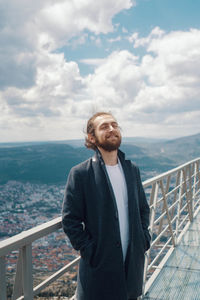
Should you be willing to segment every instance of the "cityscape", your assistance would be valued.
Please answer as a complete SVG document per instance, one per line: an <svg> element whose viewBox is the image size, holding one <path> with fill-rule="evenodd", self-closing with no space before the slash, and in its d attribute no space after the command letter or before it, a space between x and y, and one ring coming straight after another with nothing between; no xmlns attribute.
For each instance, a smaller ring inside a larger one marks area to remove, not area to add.
<svg viewBox="0 0 200 300"><path fill-rule="evenodd" d="M8 238L33 227L39 225L59 216L61 212L62 202L64 190L64 186L60 185L45 185L41 184L23 183L14 181L10 181L5 184L0 186L0 204L1 208L0 221L0 240ZM38 284L43 280L78 256L78 253L71 246L66 236L61 229L58 231L38 240L33 243L32 255L33 265L34 286ZM72 296L75 287L77 267L73 267L70 272L63 276L47 289L42 292L41 294L49 297L53 295L67 295ZM18 251L12 251L7 257L8 286L8 297L12 292L12 287L14 279L18 255Z"/></svg>

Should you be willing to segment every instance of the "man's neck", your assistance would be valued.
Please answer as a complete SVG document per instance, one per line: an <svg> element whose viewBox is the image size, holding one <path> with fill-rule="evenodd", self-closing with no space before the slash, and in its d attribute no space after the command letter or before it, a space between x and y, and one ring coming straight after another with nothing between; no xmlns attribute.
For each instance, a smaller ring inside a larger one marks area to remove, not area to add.
<svg viewBox="0 0 200 300"><path fill-rule="evenodd" d="M115 150L110 152L106 151L103 149L99 147L98 148L101 154L105 164L107 165L111 165L112 166L117 164L118 160L118 150Z"/></svg>

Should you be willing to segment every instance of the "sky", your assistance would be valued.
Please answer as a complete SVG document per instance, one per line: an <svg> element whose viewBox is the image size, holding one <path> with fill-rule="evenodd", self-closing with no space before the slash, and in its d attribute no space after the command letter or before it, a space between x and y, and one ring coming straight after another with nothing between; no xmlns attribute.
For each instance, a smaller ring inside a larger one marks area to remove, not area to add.
<svg viewBox="0 0 200 300"><path fill-rule="evenodd" d="M199 16L200 0L99 0L0 0L0 142L65 140L83 138L87 119L96 111L108 111L113 113L122 129L122 136L132 137L136 136L173 139L179 137L200 133L200 20Z"/></svg>

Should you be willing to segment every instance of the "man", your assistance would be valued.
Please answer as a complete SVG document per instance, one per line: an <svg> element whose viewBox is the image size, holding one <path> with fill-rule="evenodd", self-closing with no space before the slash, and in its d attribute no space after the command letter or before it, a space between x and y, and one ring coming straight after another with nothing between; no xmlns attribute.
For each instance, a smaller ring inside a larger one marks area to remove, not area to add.
<svg viewBox="0 0 200 300"><path fill-rule="evenodd" d="M91 148L95 151L95 156L72 168L69 175L66 187L63 205L62 220L63 228L75 249L80 251L81 257L78 274L76 297L77 300L120 300L135 299L142 294L144 259L144 253L150 246L150 236L148 231L149 219L149 209L142 185L138 168L130 161L125 159L124 155L119 149L121 141L121 136L120 129L116 120L110 113L100 112L92 116L87 123L86 147Z"/></svg>

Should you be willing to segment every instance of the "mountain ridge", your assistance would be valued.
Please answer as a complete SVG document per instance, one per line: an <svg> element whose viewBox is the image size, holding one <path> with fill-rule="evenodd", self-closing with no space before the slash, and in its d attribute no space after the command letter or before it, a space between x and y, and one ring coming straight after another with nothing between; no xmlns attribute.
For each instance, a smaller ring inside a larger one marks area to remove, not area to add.
<svg viewBox="0 0 200 300"><path fill-rule="evenodd" d="M75 165L87 159L93 155L93 151L89 150L84 147L78 147L80 140L78 140L75 147L66 142L34 142L27 145L22 144L11 147L3 146L0 147L0 184L3 184L11 180L26 182L43 183L51 184L64 183L71 168ZM126 153L126 157L136 163L140 168L143 174L150 171L158 173L161 173L188 161L198 157L200 153L200 134L197 134L189 136L155 143L155 140L149 143L133 144L134 138L129 139L128 143L123 142L120 149Z"/></svg>

